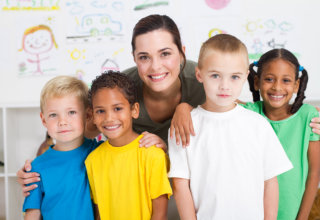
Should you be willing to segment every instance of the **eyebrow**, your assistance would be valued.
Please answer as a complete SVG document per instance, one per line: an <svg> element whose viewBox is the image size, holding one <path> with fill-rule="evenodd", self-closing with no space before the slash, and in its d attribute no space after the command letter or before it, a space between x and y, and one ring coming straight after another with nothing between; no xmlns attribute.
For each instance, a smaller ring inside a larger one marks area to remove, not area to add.
<svg viewBox="0 0 320 220"><path fill-rule="evenodd" d="M159 50L158 51L158 52L162 52L166 50L172 50L172 48L166 47L167 48L163 48ZM146 55L149 53L145 52L138 52L137 55Z"/></svg>

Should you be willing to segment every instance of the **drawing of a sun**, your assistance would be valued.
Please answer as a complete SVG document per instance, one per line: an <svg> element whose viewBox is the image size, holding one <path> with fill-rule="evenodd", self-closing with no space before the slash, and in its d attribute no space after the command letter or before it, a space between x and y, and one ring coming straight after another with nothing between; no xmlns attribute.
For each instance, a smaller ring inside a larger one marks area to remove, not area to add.
<svg viewBox="0 0 320 220"><path fill-rule="evenodd" d="M83 54L87 51L85 49L81 50L80 50L76 48L71 51L69 49L68 51L70 55L71 59L76 61L82 58L83 59L85 59L85 55Z"/></svg>

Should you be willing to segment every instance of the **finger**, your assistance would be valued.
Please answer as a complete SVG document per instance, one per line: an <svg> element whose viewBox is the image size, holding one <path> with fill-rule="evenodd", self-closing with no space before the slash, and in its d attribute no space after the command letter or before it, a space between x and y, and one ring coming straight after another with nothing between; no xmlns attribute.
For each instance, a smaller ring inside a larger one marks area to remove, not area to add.
<svg viewBox="0 0 320 220"><path fill-rule="evenodd" d="M37 184L32 184L34 185L27 186L22 188L23 193L27 193L34 189L38 187Z"/></svg>
<svg viewBox="0 0 320 220"><path fill-rule="evenodd" d="M30 193L28 192L24 193L26 192L24 192L22 193L23 197L26 197L30 195Z"/></svg>
<svg viewBox="0 0 320 220"><path fill-rule="evenodd" d="M320 129L313 128L312 131L317 134L320 135Z"/></svg>
<svg viewBox="0 0 320 220"><path fill-rule="evenodd" d="M320 117L315 117L317 118L314 118L310 121L316 123L320 123Z"/></svg>
<svg viewBox="0 0 320 220"><path fill-rule="evenodd" d="M40 177L34 177L30 178L22 179L22 184L25 185L32 183L39 182L40 181Z"/></svg>
<svg viewBox="0 0 320 220"><path fill-rule="evenodd" d="M154 136L150 136L146 138L141 142L140 141L140 146L149 147L156 144L160 143L160 141Z"/></svg>
<svg viewBox="0 0 320 220"><path fill-rule="evenodd" d="M180 135L178 127L177 129L176 127L175 132L176 144L179 145L180 145Z"/></svg>
<svg viewBox="0 0 320 220"><path fill-rule="evenodd" d="M26 160L24 166L24 170L29 171L31 170L31 164L32 160Z"/></svg>
<svg viewBox="0 0 320 220"><path fill-rule="evenodd" d="M186 133L183 127L182 126L179 130L181 142L182 142L182 147L186 147Z"/></svg>
<svg viewBox="0 0 320 220"><path fill-rule="evenodd" d="M320 113L320 107L316 107L316 108Z"/></svg>

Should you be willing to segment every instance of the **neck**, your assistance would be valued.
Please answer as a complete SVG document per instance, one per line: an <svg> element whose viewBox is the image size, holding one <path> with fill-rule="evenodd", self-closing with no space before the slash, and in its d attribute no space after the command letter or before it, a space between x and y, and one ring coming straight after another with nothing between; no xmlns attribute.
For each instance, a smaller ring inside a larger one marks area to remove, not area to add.
<svg viewBox="0 0 320 220"><path fill-rule="evenodd" d="M54 150L61 151L70 151L75 149L82 145L84 141L84 137L82 136L77 139L70 142L61 142L57 140L56 139L56 143L53 147Z"/></svg>
<svg viewBox="0 0 320 220"><path fill-rule="evenodd" d="M108 139L108 140L110 144L111 145L115 147L121 147L126 145L130 143L134 140L140 135L138 134L132 130L131 131L121 136L122 137L112 138Z"/></svg>
<svg viewBox="0 0 320 220"><path fill-rule="evenodd" d="M287 105L286 107L280 108L273 108L266 106L264 106L264 112L265 114L270 120L277 121L283 120L291 116L292 114L290 113L291 105Z"/></svg>
<svg viewBox="0 0 320 220"><path fill-rule="evenodd" d="M173 85L164 91L154 91L144 85L143 86L143 93L144 97L151 98L149 99L156 100L166 100L171 99L175 97L177 97L178 94L181 94L181 83L179 78L177 78L177 79L173 84Z"/></svg>

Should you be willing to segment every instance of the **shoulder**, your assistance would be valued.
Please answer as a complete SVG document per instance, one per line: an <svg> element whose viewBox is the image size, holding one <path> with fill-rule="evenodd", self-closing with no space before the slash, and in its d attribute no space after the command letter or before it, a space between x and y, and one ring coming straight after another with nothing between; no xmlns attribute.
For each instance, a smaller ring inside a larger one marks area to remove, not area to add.
<svg viewBox="0 0 320 220"><path fill-rule="evenodd" d="M100 144L100 145L96 147L95 145L95 147L92 151L88 156L86 160L86 164L87 163L91 161L96 159L97 158L102 157L102 153L104 152L106 148L105 147L107 143L107 141L103 142L99 142L96 144Z"/></svg>
<svg viewBox="0 0 320 220"><path fill-rule="evenodd" d="M188 79L196 79L195 74L195 69L197 65L197 63L193 61L189 60L188 61L187 59L186 64L184 68L181 72L181 77Z"/></svg>
<svg viewBox="0 0 320 220"><path fill-rule="evenodd" d="M239 105L240 113L239 118L241 118L248 122L248 123L259 124L268 124L269 126L269 123L266 118L265 118L260 114L256 111L253 110L249 108L248 109L241 105ZM253 103L255 105L259 105L254 103Z"/></svg>
<svg viewBox="0 0 320 220"><path fill-rule="evenodd" d="M155 146L150 146L152 147L144 148L146 147L140 148L143 152L144 150L145 155L148 160L153 161L158 160L165 159L166 154L165 153L162 149Z"/></svg>
<svg viewBox="0 0 320 220"><path fill-rule="evenodd" d="M258 101L253 103L252 102L248 102L244 104L239 104L245 108L255 112L260 113L263 109L263 103L262 101Z"/></svg>
<svg viewBox="0 0 320 220"><path fill-rule="evenodd" d="M32 172L34 171L38 171L42 169L42 167L43 167L47 166L44 164L48 163L48 161L52 159L52 152L51 152L52 150L50 146L49 149L41 155L37 157L33 160L31 164L32 168Z"/></svg>
<svg viewBox="0 0 320 220"><path fill-rule="evenodd" d="M309 113L318 114L318 113L317 109L313 106L309 104L303 104L298 111L298 113L301 112L307 112Z"/></svg>
<svg viewBox="0 0 320 220"><path fill-rule="evenodd" d="M132 67L127 69L121 72L123 73L129 76L129 77L135 79L133 78L139 77L138 70L136 66L134 66Z"/></svg>

